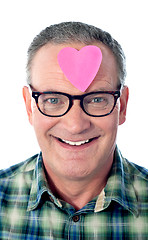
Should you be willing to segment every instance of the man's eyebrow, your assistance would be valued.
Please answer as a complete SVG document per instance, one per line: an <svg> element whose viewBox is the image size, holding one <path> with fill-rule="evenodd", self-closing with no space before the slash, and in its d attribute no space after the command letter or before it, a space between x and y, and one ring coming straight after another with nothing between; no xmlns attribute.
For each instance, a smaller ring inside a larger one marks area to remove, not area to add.
<svg viewBox="0 0 148 240"><path fill-rule="evenodd" d="M108 87L100 87L102 88L99 87L94 89L93 88L93 92L102 91L109 91L116 90Z"/></svg>
<svg viewBox="0 0 148 240"><path fill-rule="evenodd" d="M121 86L122 85L117 85L114 89L112 86L100 87L94 89L93 91L109 91L116 90L120 90Z"/></svg>
<svg viewBox="0 0 148 240"><path fill-rule="evenodd" d="M42 90L38 90L35 88L30 84L29 83L29 87L30 87L32 91L41 92L50 92L54 91L55 93L56 90L52 88L44 90L40 91Z"/></svg>
<svg viewBox="0 0 148 240"><path fill-rule="evenodd" d="M60 92L62 91L55 89L51 88L49 89L47 89L39 92Z"/></svg>

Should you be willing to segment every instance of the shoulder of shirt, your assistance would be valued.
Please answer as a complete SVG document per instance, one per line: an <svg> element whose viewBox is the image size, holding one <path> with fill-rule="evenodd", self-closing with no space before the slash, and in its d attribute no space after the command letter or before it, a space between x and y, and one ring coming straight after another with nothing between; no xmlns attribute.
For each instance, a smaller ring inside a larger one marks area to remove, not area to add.
<svg viewBox="0 0 148 240"><path fill-rule="evenodd" d="M3 181L7 179L7 180L11 178L11 179L17 175L17 174L30 172L34 170L35 168L36 161L38 156L38 154L37 154L33 156L24 161L10 167L9 168L0 170L0 181Z"/></svg>
<svg viewBox="0 0 148 240"><path fill-rule="evenodd" d="M123 158L123 163L126 167L127 171L123 172L126 174L127 174L133 178L138 178L142 180L143 179L144 181L148 181L148 169L145 168L129 161L125 158Z"/></svg>

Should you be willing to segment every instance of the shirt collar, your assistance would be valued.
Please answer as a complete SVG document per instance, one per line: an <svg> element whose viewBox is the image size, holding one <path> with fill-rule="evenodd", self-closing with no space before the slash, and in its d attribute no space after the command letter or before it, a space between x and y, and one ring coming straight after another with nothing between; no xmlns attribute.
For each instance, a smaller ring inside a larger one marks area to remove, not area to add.
<svg viewBox="0 0 148 240"><path fill-rule="evenodd" d="M40 153L37 158L37 159L34 171L33 177L30 194L30 198L29 199L27 211L29 211L33 210L37 208L41 200L43 194L46 193L47 193L51 201L53 201L58 207L62 207L62 206L59 200L54 196L50 190L46 179L43 162L42 157L42 153Z"/></svg>
<svg viewBox="0 0 148 240"><path fill-rule="evenodd" d="M122 156L120 152L116 146L116 148L114 156L114 160L110 173L105 189L102 192L101 197L103 197L103 206L102 208L98 207L98 204L100 204L99 198L100 196L98 198L95 208L95 212L97 212L108 207L110 205L111 201L115 201L116 202L129 211L135 215L138 216L138 203L135 190L133 186L131 176L129 170L128 163Z"/></svg>

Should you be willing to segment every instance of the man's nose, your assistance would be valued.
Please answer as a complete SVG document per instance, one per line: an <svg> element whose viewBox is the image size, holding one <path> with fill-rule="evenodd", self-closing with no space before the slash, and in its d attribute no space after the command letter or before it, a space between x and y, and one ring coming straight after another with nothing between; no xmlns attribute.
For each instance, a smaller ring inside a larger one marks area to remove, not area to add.
<svg viewBox="0 0 148 240"><path fill-rule="evenodd" d="M67 114L63 116L62 120L63 122L63 126L72 134L79 134L84 132L90 128L91 124L91 117L86 114L82 109L80 106L80 102L77 100L75 100L72 107L71 108Z"/></svg>

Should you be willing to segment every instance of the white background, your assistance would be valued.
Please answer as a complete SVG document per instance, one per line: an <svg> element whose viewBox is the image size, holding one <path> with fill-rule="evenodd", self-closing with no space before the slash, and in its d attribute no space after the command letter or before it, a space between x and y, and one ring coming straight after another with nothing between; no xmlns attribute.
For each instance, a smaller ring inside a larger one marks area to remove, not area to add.
<svg viewBox="0 0 148 240"><path fill-rule="evenodd" d="M148 167L148 159L147 154L148 142L147 138L148 134L148 50L148 15L147 11L148 7L146 0L137 1L135 0L94 0L89 1L77 0L72 1L70 0L26 0L22 1L18 0L9 1L5 0L0 2L0 137L1 141L0 146L0 168L4 168L22 161L31 156L39 152L39 148L32 127L29 125L22 96L22 88L25 83L26 77L25 69L27 48L36 34L49 25L65 21L80 21L97 26L111 33L114 38L122 45L127 58L127 76L126 83L130 89L130 96L127 115L127 121L119 129L117 143L123 155L131 161L143 166Z"/></svg>

